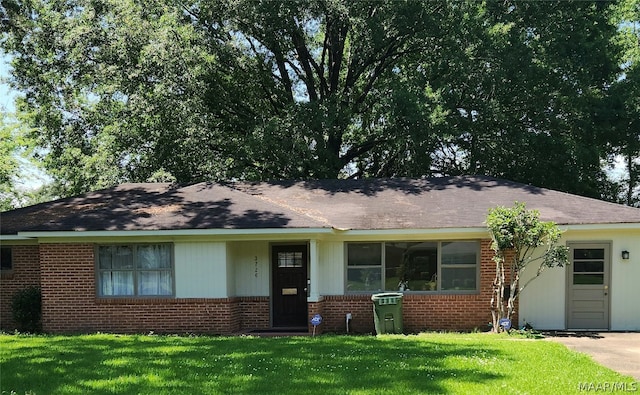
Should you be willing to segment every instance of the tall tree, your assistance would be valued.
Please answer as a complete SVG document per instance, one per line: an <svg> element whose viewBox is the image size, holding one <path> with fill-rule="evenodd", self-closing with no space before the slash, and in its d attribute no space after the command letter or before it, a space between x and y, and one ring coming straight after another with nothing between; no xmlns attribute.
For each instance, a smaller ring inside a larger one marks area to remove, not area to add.
<svg viewBox="0 0 640 395"><path fill-rule="evenodd" d="M623 49L619 61L622 66L621 74L611 88L612 93L611 98L614 110L613 135L611 141L613 154L618 155L624 164L626 175L622 180L618 197L621 202L628 205L640 207L640 0L625 0L620 3L614 19L619 26L619 40Z"/></svg>
<svg viewBox="0 0 640 395"><path fill-rule="evenodd" d="M617 72L616 47L611 41L617 29L609 20L612 9L612 3L576 2L487 2L486 6L471 8L459 25L464 31L463 40L448 44L459 49L453 58L444 58L439 62L427 62L441 78L431 80L434 89L442 92L447 112L438 163L440 172L459 172L487 174L599 198L605 178L599 160L606 154L608 125L599 116L607 89Z"/></svg>
<svg viewBox="0 0 640 395"><path fill-rule="evenodd" d="M610 56L608 41L617 29L608 19L610 3L560 2L494 2L295 0L291 1L245 0L224 1L152 0L143 4L130 0L7 0L4 48L14 55L14 84L26 94L20 105L38 131L39 144L47 149L45 162L66 195L127 180L140 181L162 175L184 182L212 179L244 179L425 176L435 174L483 173L594 196L601 187L602 127L594 116L616 65Z"/></svg>
<svg viewBox="0 0 640 395"><path fill-rule="evenodd" d="M5 114L2 110L0 113L0 211L8 210L14 206L15 197L13 193L14 187L14 178L18 171L18 164L17 153L19 145L14 132L14 128L9 124L5 124Z"/></svg>
<svg viewBox="0 0 640 395"><path fill-rule="evenodd" d="M41 177L41 172L36 159L38 154L31 148L33 144L28 139L29 131L25 125L15 118L14 114L0 110L0 211L3 211L38 203L53 200L56 196L53 190L46 184L46 179Z"/></svg>

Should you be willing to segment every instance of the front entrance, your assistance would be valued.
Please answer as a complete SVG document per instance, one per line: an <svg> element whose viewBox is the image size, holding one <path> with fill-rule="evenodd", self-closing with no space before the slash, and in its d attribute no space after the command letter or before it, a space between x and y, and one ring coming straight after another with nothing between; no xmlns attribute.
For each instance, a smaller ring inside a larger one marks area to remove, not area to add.
<svg viewBox="0 0 640 395"><path fill-rule="evenodd" d="M568 306L567 329L572 330L609 330L610 258L610 244L602 243L587 244L583 243L569 244L571 264L568 269L567 286L567 302Z"/></svg>
<svg viewBox="0 0 640 395"><path fill-rule="evenodd" d="M307 327L307 261L307 245L274 245L272 249L272 310L274 327Z"/></svg>

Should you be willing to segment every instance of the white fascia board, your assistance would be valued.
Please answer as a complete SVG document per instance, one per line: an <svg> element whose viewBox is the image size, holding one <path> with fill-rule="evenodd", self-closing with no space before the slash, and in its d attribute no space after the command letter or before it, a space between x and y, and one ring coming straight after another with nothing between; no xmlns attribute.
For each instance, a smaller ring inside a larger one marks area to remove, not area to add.
<svg viewBox="0 0 640 395"><path fill-rule="evenodd" d="M576 231L591 231L614 230L620 231L631 230L640 230L640 223L610 223L606 224L571 224L567 225L559 224L558 227L563 231L567 230Z"/></svg>
<svg viewBox="0 0 640 395"><path fill-rule="evenodd" d="M414 237L440 239L445 238L452 239L459 238L463 239L480 238L491 238L488 228L484 227L470 227L468 228L440 228L418 229L379 229L363 230L335 229L334 236L338 235L345 239L387 238L392 239L400 239L415 236ZM627 231L640 231L640 223L612 223L610 224L582 224L558 225L562 231L619 231L623 232Z"/></svg>
<svg viewBox="0 0 640 395"><path fill-rule="evenodd" d="M266 228L264 229L194 229L172 230L120 230L112 231L108 230L102 231L37 231L19 232L18 237L25 239L31 238L40 240L45 239L111 238L134 237L164 237L168 238L191 237L199 237L222 236L222 237L279 235L287 236L302 235L313 235L330 234L334 231L330 228Z"/></svg>
<svg viewBox="0 0 640 395"><path fill-rule="evenodd" d="M27 237L20 235L0 235L0 244L5 243L14 245L23 244L21 245L32 244L37 244L37 239L31 237Z"/></svg>
<svg viewBox="0 0 640 395"><path fill-rule="evenodd" d="M153 239L160 238L169 240L182 239L205 239L218 238L227 240L264 238L277 239L316 238L320 239L361 240L372 239L405 240L409 238L424 239L459 239L490 238L488 229L484 227L471 227L469 228L439 228L417 229L351 229L329 228L276 228L254 229L194 229L172 230L137 230L129 231L125 230L107 231L59 231L55 232L39 231L20 232L16 235L0 235L0 240L6 242L37 243L37 240L59 241L84 240L90 239L145 238ZM562 231L599 231L606 230L629 231L640 231L640 223L633 223L617 224L594 224L558 225Z"/></svg>
<svg viewBox="0 0 640 395"><path fill-rule="evenodd" d="M372 238L390 240L396 239L399 240L406 240L409 238L430 239L439 240L444 238L451 239L466 239L489 238L488 228L480 227L478 228L441 228L419 229L386 229L364 230L336 230L335 235L339 235L343 239L347 240L356 239L365 239Z"/></svg>

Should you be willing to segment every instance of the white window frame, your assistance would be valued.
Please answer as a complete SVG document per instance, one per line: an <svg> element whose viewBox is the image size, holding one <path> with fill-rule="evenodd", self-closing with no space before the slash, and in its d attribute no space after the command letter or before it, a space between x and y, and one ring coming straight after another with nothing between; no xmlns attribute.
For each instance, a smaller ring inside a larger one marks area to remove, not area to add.
<svg viewBox="0 0 640 395"><path fill-rule="evenodd" d="M370 294L378 292L402 292L416 294L467 294L472 295L480 293L480 288L481 244L480 240L390 240L386 241L355 241L345 242L344 257L345 265L344 282L345 294ZM385 252L387 243L394 243L402 242L411 243L418 243L429 242L437 244L437 273L436 290L411 290L401 291L384 289L386 268L386 256ZM446 290L442 290L442 270L443 266L442 261L442 243L463 242L476 244L476 264L444 264L444 268L475 268L475 272L476 276L475 281L476 288L473 290L458 290L452 289ZM348 273L350 268L371 269L380 269L381 289L369 291L362 290L348 291ZM350 244L381 244L381 265L349 265L349 258L348 249Z"/></svg>

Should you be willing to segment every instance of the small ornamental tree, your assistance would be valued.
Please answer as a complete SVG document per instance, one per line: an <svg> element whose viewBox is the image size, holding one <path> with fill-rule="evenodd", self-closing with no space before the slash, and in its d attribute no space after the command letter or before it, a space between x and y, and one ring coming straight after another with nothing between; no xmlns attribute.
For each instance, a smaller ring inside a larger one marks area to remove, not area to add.
<svg viewBox="0 0 640 395"><path fill-rule="evenodd" d="M493 259L496 264L496 270L491 301L492 323L492 331L501 332L500 320L504 318L511 319L515 309L515 303L520 293L547 268L562 267L568 264L568 248L556 244L561 236L561 231L554 222L542 222L539 218L539 212L535 210L527 210L524 203L515 202L514 208L498 207L489 210L486 222L492 238ZM536 273L523 284L519 284L522 273L532 263L537 264ZM508 284L508 295L504 294Z"/></svg>

